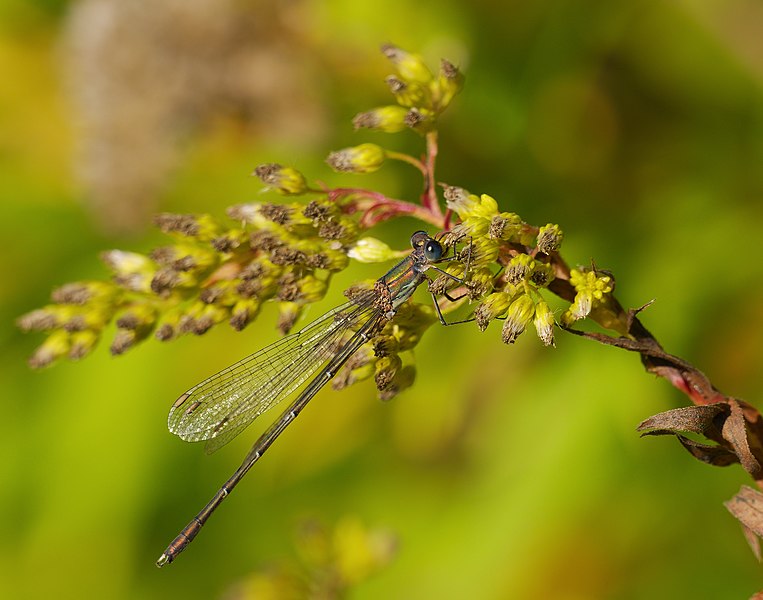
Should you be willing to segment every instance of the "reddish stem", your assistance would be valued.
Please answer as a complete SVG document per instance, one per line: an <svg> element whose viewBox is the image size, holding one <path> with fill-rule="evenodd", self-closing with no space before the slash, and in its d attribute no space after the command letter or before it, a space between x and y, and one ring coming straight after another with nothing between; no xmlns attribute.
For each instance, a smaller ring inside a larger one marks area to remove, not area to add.
<svg viewBox="0 0 763 600"><path fill-rule="evenodd" d="M426 156L425 160L426 174L425 189L422 198L422 205L432 213L440 218L444 224L443 214L437 196L435 180L435 167L438 150L437 131L433 130L426 134Z"/></svg>
<svg viewBox="0 0 763 600"><path fill-rule="evenodd" d="M360 188L336 188L327 191L328 197L333 201L347 198L348 202L343 208L349 213L362 211L364 214L360 221L361 227L369 227L400 215L409 215L442 229L444 225L444 219L441 211L434 212L425 207L402 200L388 197L380 193Z"/></svg>

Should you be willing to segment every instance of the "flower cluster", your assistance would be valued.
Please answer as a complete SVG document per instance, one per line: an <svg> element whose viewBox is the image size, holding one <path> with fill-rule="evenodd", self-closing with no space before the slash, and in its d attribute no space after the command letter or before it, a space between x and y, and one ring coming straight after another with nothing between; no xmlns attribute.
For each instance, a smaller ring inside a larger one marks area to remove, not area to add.
<svg viewBox="0 0 763 600"><path fill-rule="evenodd" d="M349 262L348 253L358 239L360 231L355 220L342 213L338 205L324 199L304 204L246 204L230 207L227 212L232 222L223 224L206 215L161 214L156 219L156 225L173 239L173 243L155 249L149 256L118 250L104 252L101 257L114 274L111 282L90 281L66 284L52 293L52 304L22 316L17 323L22 329L47 331L50 335L29 361L33 367L43 367L64 356L74 359L82 358L93 349L109 324L115 320L117 329L111 345L112 354L120 354L152 335L164 342L184 333L203 334L215 325L227 320L234 329L241 330L255 318L264 302L271 300L279 302L279 328L284 334L291 329L305 306L324 298L331 275L345 268ZM274 182L285 169L266 164L262 169ZM287 172L277 185L293 187L298 178Z"/></svg>
<svg viewBox="0 0 763 600"><path fill-rule="evenodd" d="M448 208L458 214L460 220L447 235L449 241L469 239L469 244L462 254L467 254L466 259L470 267L466 285L468 297L481 301L474 312L474 321L483 332L494 319L503 319L502 338L505 343L513 343L532 322L541 341L547 346L554 345L554 314L540 293L555 279L550 257L560 249L563 234L557 225L551 224L538 228L524 223L518 215L510 212L500 212L496 200L487 194L477 196L461 188L447 186L444 190ZM446 282L444 276L433 285ZM496 262L501 268L494 274ZM460 277L461 273L451 272ZM460 264L453 269L461 269Z"/></svg>
<svg viewBox="0 0 763 600"><path fill-rule="evenodd" d="M441 62L440 69L436 77L429 69L421 57L392 45L388 44L382 47L382 51L394 67L396 73L387 77L386 81L398 105L383 106L356 115L352 122L356 129L364 128L391 133L402 131L408 128L420 133L425 133L435 128L437 118L448 106L463 86L464 77L457 67L444 58Z"/></svg>

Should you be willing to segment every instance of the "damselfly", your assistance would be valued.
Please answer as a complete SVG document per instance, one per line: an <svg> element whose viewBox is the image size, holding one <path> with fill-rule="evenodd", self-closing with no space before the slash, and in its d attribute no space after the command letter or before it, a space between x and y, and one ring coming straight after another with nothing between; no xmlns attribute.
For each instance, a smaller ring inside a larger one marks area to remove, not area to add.
<svg viewBox="0 0 763 600"><path fill-rule="evenodd" d="M270 446L311 400L361 346L376 336L395 315L398 309L428 277L425 271L434 269L458 282L464 282L438 268L437 263L454 259L455 253L447 259L442 244L421 230L411 236L412 253L376 281L373 288L353 293L348 302L326 313L297 333L285 337L203 381L179 397L170 409L168 425L170 431L186 441L206 441L206 451L213 452L247 428L255 418L281 401L317 373L281 415L256 441L240 466L208 503L174 539L156 562L160 567L173 561L196 536L210 516ZM441 322L446 323L435 298L435 306Z"/></svg>

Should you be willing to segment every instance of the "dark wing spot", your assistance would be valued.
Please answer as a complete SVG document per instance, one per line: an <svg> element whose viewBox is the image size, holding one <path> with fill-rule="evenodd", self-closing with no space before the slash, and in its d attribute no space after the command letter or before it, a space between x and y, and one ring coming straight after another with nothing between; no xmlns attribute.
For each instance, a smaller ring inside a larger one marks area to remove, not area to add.
<svg viewBox="0 0 763 600"><path fill-rule="evenodd" d="M213 433L218 433L223 426L229 421L229 416L225 416L215 427L214 426Z"/></svg>
<svg viewBox="0 0 763 600"><path fill-rule="evenodd" d="M176 409L180 407L189 397L189 393L185 393L179 397L175 402L171 408Z"/></svg>
<svg viewBox="0 0 763 600"><path fill-rule="evenodd" d="M201 405L201 401L195 401L186 409L185 414L188 415L192 413L194 411Z"/></svg>

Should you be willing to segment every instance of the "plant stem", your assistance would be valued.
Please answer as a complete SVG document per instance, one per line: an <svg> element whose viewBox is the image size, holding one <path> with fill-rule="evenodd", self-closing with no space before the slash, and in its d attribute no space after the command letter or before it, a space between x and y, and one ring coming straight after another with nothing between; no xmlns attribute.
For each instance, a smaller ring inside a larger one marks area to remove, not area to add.
<svg viewBox="0 0 763 600"><path fill-rule="evenodd" d="M426 179L424 192L422 196L422 205L432 213L438 217L444 225L445 220L440 206L436 191L435 174L435 169L436 159L438 152L438 135L436 130L432 130L426 134L426 171L425 175Z"/></svg>
<svg viewBox="0 0 763 600"><path fill-rule="evenodd" d="M401 215L411 216L442 229L444 225L444 221L442 213L437 214L426 207L399 199L390 198L381 193L361 188L336 188L327 191L329 198L335 201L343 198L350 199L346 208L347 212L355 212L362 211L364 214L359 224L364 227L370 227L379 223Z"/></svg>
<svg viewBox="0 0 763 600"><path fill-rule="evenodd" d="M397 160L411 164L419 170L426 179L427 176L427 168L425 164L420 160L414 157L407 154L388 150L384 152L389 159Z"/></svg>

